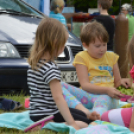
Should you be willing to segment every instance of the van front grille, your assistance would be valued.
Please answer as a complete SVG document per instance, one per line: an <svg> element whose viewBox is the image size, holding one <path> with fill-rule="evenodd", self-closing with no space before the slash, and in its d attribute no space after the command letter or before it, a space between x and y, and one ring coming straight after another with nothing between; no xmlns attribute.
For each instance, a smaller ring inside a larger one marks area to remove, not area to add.
<svg viewBox="0 0 134 134"><path fill-rule="evenodd" d="M15 45L15 46L19 53L22 58L28 58L30 49L32 45Z"/></svg>
<svg viewBox="0 0 134 134"><path fill-rule="evenodd" d="M80 47L71 46L71 50L74 57L75 57L75 55L79 52L84 50L82 49L84 48Z"/></svg>
<svg viewBox="0 0 134 134"><path fill-rule="evenodd" d="M19 53L22 58L28 58L30 49L32 45L15 45L15 46ZM62 62L66 62L70 60L69 51L67 47L65 47L64 51L65 57L58 57L57 60L58 61L62 63Z"/></svg>

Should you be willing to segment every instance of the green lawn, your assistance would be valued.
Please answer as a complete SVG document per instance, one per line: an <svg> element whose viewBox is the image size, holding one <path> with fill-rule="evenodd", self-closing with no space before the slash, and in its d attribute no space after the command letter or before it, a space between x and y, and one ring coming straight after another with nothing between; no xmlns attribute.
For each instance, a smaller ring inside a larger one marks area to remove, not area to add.
<svg viewBox="0 0 134 134"><path fill-rule="evenodd" d="M24 133L24 132L16 129L2 128L0 126L0 134L24 134ZM15 101L17 101L24 105L25 98L29 97L27 96L22 95L18 96L12 96L8 95L8 96L5 95L1 97L9 99L11 99ZM59 133L49 130L44 129L39 131L33 132L29 132L25 133L26 134L68 134L68 132L64 133L60 133L59 131ZM10 112L22 112L27 110L23 107L17 110L16 110ZM0 114L3 113L5 112L2 110L0 110Z"/></svg>

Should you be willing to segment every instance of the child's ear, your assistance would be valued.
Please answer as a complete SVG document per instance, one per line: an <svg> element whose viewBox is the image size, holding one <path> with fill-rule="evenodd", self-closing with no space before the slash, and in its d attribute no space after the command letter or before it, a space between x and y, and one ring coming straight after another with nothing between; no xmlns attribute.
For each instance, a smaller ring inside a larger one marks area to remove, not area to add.
<svg viewBox="0 0 134 134"><path fill-rule="evenodd" d="M85 42L81 43L83 44L83 47L87 49L87 46Z"/></svg>

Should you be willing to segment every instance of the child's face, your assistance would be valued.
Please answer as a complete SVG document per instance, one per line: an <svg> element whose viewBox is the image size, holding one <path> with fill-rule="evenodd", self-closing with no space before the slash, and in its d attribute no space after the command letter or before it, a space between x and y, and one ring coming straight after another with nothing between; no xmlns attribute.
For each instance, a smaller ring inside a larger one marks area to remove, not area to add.
<svg viewBox="0 0 134 134"><path fill-rule="evenodd" d="M97 38L96 38L95 42L90 43L88 46L84 43L83 44L83 45L87 50L90 56L96 59L102 58L102 57L105 53L107 50L107 43L105 43L101 41Z"/></svg>

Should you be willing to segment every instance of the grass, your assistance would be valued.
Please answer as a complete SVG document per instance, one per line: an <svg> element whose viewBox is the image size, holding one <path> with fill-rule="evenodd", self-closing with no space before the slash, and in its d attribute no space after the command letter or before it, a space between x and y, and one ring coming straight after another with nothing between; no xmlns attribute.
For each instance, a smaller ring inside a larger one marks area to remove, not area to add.
<svg viewBox="0 0 134 134"><path fill-rule="evenodd" d="M15 129L8 128L2 127L0 127L0 134L23 134L25 133L23 131ZM18 96L16 95L13 96L9 95L3 95L2 98L13 99L11 100L17 101L24 105L25 97L26 98L29 96L25 96L22 94ZM28 132L24 134L69 134L68 132L64 133L58 132L59 133L50 130L44 129L39 131L33 132ZM25 110L24 106L22 108L12 111L9 112L18 112L16 113L26 111L26 108ZM3 113L8 113L3 111L3 110L0 110L0 114Z"/></svg>

